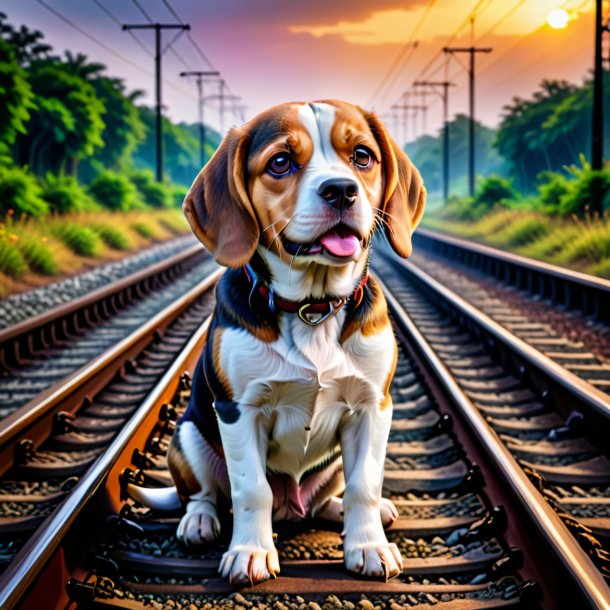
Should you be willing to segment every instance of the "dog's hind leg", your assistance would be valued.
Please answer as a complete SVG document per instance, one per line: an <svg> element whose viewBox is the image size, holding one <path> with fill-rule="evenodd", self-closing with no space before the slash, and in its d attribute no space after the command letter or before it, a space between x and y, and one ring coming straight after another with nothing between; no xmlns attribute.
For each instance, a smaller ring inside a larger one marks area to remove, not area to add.
<svg viewBox="0 0 610 610"><path fill-rule="evenodd" d="M223 479L227 479L226 466L223 460L202 436L194 422L184 420L177 428L172 440L168 454L169 467L181 497L187 499L186 512L180 522L177 532L178 539L188 546L196 546L206 544L217 538L220 532L220 527L216 507L219 488Z"/></svg>

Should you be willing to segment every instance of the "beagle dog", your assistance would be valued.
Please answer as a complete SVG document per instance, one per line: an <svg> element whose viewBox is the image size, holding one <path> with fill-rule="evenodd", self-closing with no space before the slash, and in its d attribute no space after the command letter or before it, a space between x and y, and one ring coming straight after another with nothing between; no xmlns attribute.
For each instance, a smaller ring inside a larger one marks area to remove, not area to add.
<svg viewBox="0 0 610 610"><path fill-rule="evenodd" d="M402 258L411 255L411 234L422 217L426 194L421 176L374 115L339 100L310 103L286 103L264 112L240 128L232 128L211 160L196 178L182 206L194 233L227 270L217 286L217 299L204 352L194 374L191 400L174 433L168 453L169 467L185 510L177 535L187 546L208 543L220 534L216 500L220 492L232 501L233 534L219 571L234 583L255 583L277 575L280 569L272 531L273 520L319 517L343 522L344 556L347 569L368 577L393 578L402 571L402 559L395 544L389 544L383 528L398 516L394 505L381 497L386 446L393 414L389 389L397 360L397 348L383 294L368 270L371 241L376 230L384 231L392 247Z"/></svg>

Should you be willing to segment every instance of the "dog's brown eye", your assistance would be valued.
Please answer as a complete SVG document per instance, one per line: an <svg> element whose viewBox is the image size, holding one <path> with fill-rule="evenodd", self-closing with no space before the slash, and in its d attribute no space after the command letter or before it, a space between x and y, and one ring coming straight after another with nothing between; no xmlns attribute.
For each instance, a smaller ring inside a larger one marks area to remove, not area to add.
<svg viewBox="0 0 610 610"><path fill-rule="evenodd" d="M367 168L370 166L373 157L371 152L365 147L361 146L357 146L354 150L353 155L351 160L356 166L362 169Z"/></svg>
<svg viewBox="0 0 610 610"><path fill-rule="evenodd" d="M283 176L288 174L293 170L293 165L290 156L286 153L279 153L274 156L269 162L267 167L267 171L272 175L276 177Z"/></svg>

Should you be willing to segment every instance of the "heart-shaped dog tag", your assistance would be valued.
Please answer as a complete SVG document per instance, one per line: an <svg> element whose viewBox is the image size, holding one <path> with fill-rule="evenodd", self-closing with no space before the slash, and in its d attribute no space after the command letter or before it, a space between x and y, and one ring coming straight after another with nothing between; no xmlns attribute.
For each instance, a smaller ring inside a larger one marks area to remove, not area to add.
<svg viewBox="0 0 610 610"><path fill-rule="evenodd" d="M312 303L306 303L299 308L297 313L301 320L310 326L317 326L336 315L346 302L346 298L343 298L328 302L328 312L322 312L308 311L311 309Z"/></svg>

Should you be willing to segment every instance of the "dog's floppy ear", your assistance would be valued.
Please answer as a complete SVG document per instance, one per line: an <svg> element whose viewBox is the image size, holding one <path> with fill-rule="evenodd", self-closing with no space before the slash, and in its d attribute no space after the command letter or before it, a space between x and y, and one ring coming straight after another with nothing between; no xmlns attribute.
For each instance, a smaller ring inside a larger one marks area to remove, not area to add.
<svg viewBox="0 0 610 610"><path fill-rule="evenodd" d="M259 228L246 186L248 134L243 128L232 128L214 155L197 176L183 203L183 211L195 235L213 254L218 263L231 267L240 267L247 263L253 255L260 237Z"/></svg>
<svg viewBox="0 0 610 610"><path fill-rule="evenodd" d="M381 210L388 239L395 252L404 258L410 257L412 250L411 235L419 223L423 214L426 198L426 192L421 175L417 169L390 136L375 114L364 112L365 117L381 149L383 169L385 180L384 197Z"/></svg>

